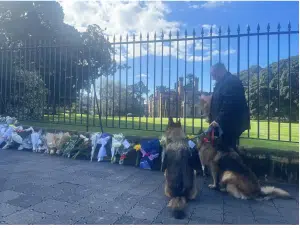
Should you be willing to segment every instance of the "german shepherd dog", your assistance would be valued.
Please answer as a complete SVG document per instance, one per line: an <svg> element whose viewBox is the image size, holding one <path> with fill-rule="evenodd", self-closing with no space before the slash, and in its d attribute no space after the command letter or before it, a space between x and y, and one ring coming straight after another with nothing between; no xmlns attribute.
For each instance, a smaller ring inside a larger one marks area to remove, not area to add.
<svg viewBox="0 0 300 228"><path fill-rule="evenodd" d="M227 152L220 152L215 149L209 141L205 140L205 135L203 135L198 139L197 146L201 163L210 167L212 175L213 180L213 184L210 184L209 187L217 189L220 187L223 189L219 189L227 192L236 198L241 199L246 199L267 200L278 197L285 198L291 198L291 195L287 192L281 189L270 186L261 187L258 180L256 176L243 162L240 156L236 152L232 150Z"/></svg>
<svg viewBox="0 0 300 228"><path fill-rule="evenodd" d="M174 123L172 118L170 116L167 128L165 134L166 139L165 154L163 159L165 170L164 174L165 176L165 195L171 198L167 206L171 209L173 216L177 219L183 219L185 216L184 209L186 206L188 200L192 200L196 198L198 191L197 181L196 177L196 173L191 165L191 153L186 136L183 130L182 131L180 120L178 122Z"/></svg>

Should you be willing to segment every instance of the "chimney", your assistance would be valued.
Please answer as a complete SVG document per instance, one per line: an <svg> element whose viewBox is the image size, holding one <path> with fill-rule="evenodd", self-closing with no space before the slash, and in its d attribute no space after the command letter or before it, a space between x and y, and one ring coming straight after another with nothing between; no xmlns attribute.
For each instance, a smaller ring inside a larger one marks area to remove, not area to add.
<svg viewBox="0 0 300 228"><path fill-rule="evenodd" d="M195 77L194 80L194 89L195 91L199 91L199 77Z"/></svg>
<svg viewBox="0 0 300 228"><path fill-rule="evenodd" d="M179 77L179 86L182 85L183 87L183 77Z"/></svg>
<svg viewBox="0 0 300 228"><path fill-rule="evenodd" d="M163 100L162 93L160 93L159 96L159 107L158 105L159 111L159 117L162 117L162 104Z"/></svg>
<svg viewBox="0 0 300 228"><path fill-rule="evenodd" d="M179 84L177 89L178 91L179 96L181 96L182 95L184 91L183 90L183 77L180 77L178 82Z"/></svg>

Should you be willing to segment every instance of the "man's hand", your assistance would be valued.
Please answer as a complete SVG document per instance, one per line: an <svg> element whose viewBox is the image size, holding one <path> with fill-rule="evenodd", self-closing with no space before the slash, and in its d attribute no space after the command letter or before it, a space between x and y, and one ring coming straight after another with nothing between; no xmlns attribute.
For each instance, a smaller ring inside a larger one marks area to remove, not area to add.
<svg viewBox="0 0 300 228"><path fill-rule="evenodd" d="M210 125L210 126L217 127L220 125L215 121L213 121Z"/></svg>

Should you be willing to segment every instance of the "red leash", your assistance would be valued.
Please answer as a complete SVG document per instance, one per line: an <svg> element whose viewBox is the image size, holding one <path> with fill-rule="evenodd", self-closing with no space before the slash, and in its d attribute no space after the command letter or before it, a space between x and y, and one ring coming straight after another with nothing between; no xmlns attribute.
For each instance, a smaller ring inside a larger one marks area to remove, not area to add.
<svg viewBox="0 0 300 228"><path fill-rule="evenodd" d="M203 140L203 142L207 143L210 142L213 147L214 143L214 140L215 130L213 127L211 131L209 134L210 134L210 139L208 135L208 137L204 137Z"/></svg>

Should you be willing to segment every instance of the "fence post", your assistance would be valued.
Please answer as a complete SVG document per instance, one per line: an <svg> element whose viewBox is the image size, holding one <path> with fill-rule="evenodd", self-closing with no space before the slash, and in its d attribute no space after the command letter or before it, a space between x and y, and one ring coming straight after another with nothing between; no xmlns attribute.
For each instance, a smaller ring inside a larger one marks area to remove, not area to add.
<svg viewBox="0 0 300 228"><path fill-rule="evenodd" d="M237 57L237 75L239 79L240 77L240 25L238 25L237 32L237 37L238 35L237 42L237 50L238 48L237 52L238 50ZM239 136L236 143L238 147L240 144L240 137Z"/></svg>
<svg viewBox="0 0 300 228"><path fill-rule="evenodd" d="M91 69L90 71L91 62L90 47L88 47L88 54L89 58L88 67L88 78L87 76L88 84L88 89L87 93L88 91L87 98L87 114L86 129L87 133L89 130L89 109L90 91L91 87L90 89L90 79Z"/></svg>

